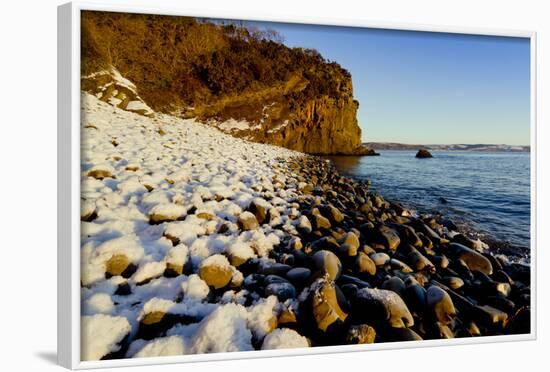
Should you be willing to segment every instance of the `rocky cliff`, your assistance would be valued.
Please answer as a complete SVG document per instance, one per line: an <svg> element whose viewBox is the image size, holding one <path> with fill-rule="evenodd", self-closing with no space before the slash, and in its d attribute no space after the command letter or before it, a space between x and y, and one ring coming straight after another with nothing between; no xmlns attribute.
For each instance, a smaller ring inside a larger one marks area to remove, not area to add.
<svg viewBox="0 0 550 372"><path fill-rule="evenodd" d="M358 103L353 97L351 77L333 72L332 78L338 87L338 96L323 95L318 97L303 98L304 92L311 83L301 75L289 80L285 85L267 95L261 95L261 99L245 96L208 107L204 112L197 108L198 116L188 112L188 116L196 116L227 133L256 142L272 144L311 154L323 154L368 155L374 153L363 147L361 141L361 131L356 118Z"/></svg>
<svg viewBox="0 0 550 372"><path fill-rule="evenodd" d="M84 12L82 19L82 88L100 98L121 108L149 114L149 106L154 110L184 117L194 117L232 135L252 141L272 144L312 154L350 154L365 155L374 153L361 144L361 131L356 118L358 103L354 98L351 74L336 63L325 60L316 50L286 47L274 32L253 30L232 24L226 25L193 18L95 12ZM137 101L142 103L136 111Z"/></svg>

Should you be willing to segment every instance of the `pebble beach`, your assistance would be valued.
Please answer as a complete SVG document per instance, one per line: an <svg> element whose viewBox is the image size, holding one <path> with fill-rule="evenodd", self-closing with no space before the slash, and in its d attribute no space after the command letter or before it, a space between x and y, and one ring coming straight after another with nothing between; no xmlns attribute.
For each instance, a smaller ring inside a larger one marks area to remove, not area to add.
<svg viewBox="0 0 550 372"><path fill-rule="evenodd" d="M87 93L82 93L81 228L81 292L82 360L90 360L324 346L530 333L530 268L493 251L489 245L452 229L437 216L419 215L369 189L368 183L341 176L328 160L275 146L250 142L229 135L200 122L157 113L146 116L119 109Z"/></svg>

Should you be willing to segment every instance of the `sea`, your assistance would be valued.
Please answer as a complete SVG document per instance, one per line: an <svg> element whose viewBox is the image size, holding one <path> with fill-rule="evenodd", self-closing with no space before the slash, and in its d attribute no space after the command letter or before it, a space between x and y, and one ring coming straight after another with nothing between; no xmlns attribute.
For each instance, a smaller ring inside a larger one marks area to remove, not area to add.
<svg viewBox="0 0 550 372"><path fill-rule="evenodd" d="M398 202L420 214L440 214L454 223L459 230L488 243L490 247L513 256L518 260L527 263L530 259L530 152L478 152L456 151L432 151L433 158L417 159L414 151L378 150L381 156L365 156L361 157L345 156L328 157L342 174L364 181L370 181L372 190L381 194L385 199Z"/></svg>

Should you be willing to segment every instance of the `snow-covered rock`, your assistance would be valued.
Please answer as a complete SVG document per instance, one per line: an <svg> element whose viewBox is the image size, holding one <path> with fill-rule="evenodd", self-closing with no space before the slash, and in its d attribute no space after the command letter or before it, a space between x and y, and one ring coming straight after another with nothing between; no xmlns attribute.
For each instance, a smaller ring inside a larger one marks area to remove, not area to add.
<svg viewBox="0 0 550 372"><path fill-rule="evenodd" d="M208 295L210 291L207 283L203 280L196 274L191 274L186 281L181 284L182 289L185 299L190 299L201 300L205 299Z"/></svg>
<svg viewBox="0 0 550 372"><path fill-rule="evenodd" d="M112 352L117 352L121 347L117 344L122 341L131 330L130 325L126 317L98 314L91 316L83 316L81 323L81 336L82 338L81 359L85 361L90 360L98 360Z"/></svg>
<svg viewBox="0 0 550 372"><path fill-rule="evenodd" d="M277 298L273 296L266 299L256 298L250 303L250 293L243 288L244 275L235 267L251 259L266 260L272 250L284 240L286 232L272 228L278 223L293 228L286 213L291 210L290 199L297 196L290 188L284 198L277 194L272 181L286 180L285 175L277 172L279 159L291 159L302 155L283 148L248 142L225 134L193 119L182 119L160 114L148 117L123 110L87 93L82 93L82 167L81 281L82 305L83 354L89 360L99 359L110 353L125 352L127 357L155 356L207 352L253 350L252 338L257 339L256 347L277 325ZM194 319L197 323L186 325L177 323L149 341L138 340L140 324L148 317L161 319L163 314ZM243 231L239 226L239 216L258 218L249 211L251 204L269 213L262 226L253 223L253 229ZM209 303L211 287L225 289L217 303ZM208 274L206 268L215 269L221 276Z"/></svg>
<svg viewBox="0 0 550 372"><path fill-rule="evenodd" d="M184 338L177 336L170 336L155 339L151 341L147 342L143 340L138 340L130 346L131 349L140 349L136 352L130 349L127 355L136 358L148 357L169 356L185 354L185 347Z"/></svg>
<svg viewBox="0 0 550 372"><path fill-rule="evenodd" d="M254 350L252 346L252 334L250 330L247 326L248 313L245 307L237 304L227 304L219 307L211 314L202 321L197 331L192 340L192 351L195 353L202 353L240 351L247 351Z"/></svg>
<svg viewBox="0 0 550 372"><path fill-rule="evenodd" d="M309 343L306 337L302 336L297 332L291 329L283 328L275 330L266 336L262 344L262 350L275 349L296 348L300 348L309 347Z"/></svg>
<svg viewBox="0 0 550 372"><path fill-rule="evenodd" d="M224 287L231 281L233 274L232 267L226 257L219 254L210 256L201 262L199 273L201 279L205 281L208 285L214 287L215 289Z"/></svg>

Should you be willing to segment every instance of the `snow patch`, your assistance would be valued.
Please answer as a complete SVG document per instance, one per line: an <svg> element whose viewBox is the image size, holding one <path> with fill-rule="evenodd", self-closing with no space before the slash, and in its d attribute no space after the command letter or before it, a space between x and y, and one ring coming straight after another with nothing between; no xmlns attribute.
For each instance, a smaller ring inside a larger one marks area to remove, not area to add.
<svg viewBox="0 0 550 372"><path fill-rule="evenodd" d="M109 353L118 351L121 347L117 344L130 332L131 328L128 320L124 317L117 317L101 314L90 316L82 316L81 321L81 358L83 361L94 360L98 360Z"/></svg>
<svg viewBox="0 0 550 372"><path fill-rule="evenodd" d="M309 343L306 337L302 336L297 332L293 330L285 328L280 329L276 329L265 337L261 347L263 350L274 349L299 348L309 347Z"/></svg>

